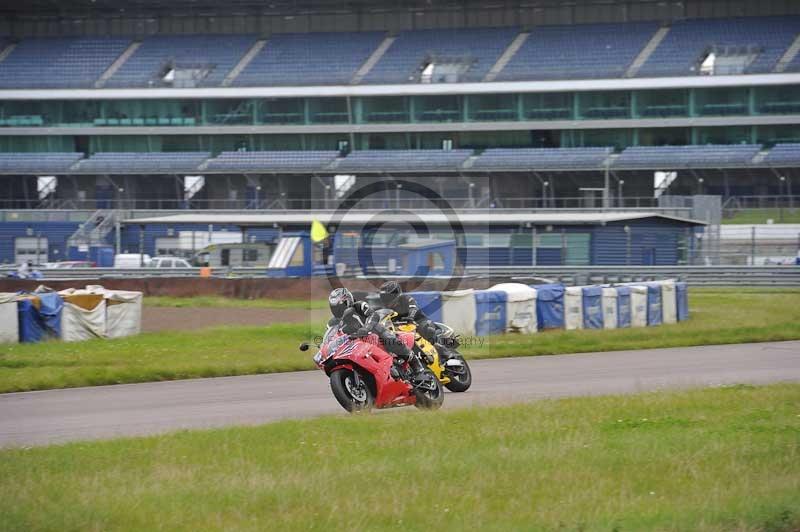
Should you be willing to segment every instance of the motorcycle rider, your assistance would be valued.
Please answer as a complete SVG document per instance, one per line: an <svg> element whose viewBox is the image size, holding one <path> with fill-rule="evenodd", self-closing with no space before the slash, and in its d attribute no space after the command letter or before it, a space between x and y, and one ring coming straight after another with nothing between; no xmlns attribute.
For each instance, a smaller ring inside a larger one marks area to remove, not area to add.
<svg viewBox="0 0 800 532"><path fill-rule="evenodd" d="M433 344L439 343L438 330L433 321L429 319L419 307L416 301L412 296L403 293L399 283L395 281L387 281L381 285L379 294L381 302L385 307L392 310L397 313L397 317L411 320L415 322L417 327L417 332L425 339Z"/></svg>
<svg viewBox="0 0 800 532"><path fill-rule="evenodd" d="M342 331L352 337L363 337L371 332L377 335L383 347L394 357L396 362L408 362L413 374L412 378L416 381L424 379L425 367L421 362L402 341L380 323L378 315L373 312L365 301L356 301L350 291L345 288L336 288L329 295L329 305L333 316L327 324L331 327L340 326Z"/></svg>

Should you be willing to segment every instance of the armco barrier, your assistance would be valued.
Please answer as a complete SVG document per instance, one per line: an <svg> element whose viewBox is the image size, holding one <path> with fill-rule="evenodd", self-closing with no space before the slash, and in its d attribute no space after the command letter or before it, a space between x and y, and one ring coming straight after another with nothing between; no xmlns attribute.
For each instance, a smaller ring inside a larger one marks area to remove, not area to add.
<svg viewBox="0 0 800 532"><path fill-rule="evenodd" d="M495 279L507 279L526 284L542 278L550 279L554 282L568 286L656 281L666 279L677 279L689 283L693 286L759 286L800 287L800 266L781 266L520 266L506 267L500 266L470 267L464 272L467 277L477 279L488 277ZM105 268L78 268L74 269L41 269L43 279L105 279L179 277L201 277L200 268L174 268L168 269L146 268L123 269ZM266 278L266 268L215 268L210 271L212 277L223 277L231 275L243 278ZM0 268L0 277L13 272L14 268Z"/></svg>

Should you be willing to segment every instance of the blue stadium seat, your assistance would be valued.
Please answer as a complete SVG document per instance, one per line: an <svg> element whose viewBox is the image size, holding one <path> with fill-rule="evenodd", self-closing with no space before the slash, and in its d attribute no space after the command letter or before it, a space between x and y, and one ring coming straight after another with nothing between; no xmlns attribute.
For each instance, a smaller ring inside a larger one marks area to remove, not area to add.
<svg viewBox="0 0 800 532"><path fill-rule="evenodd" d="M207 87L219 86L227 75L254 43L257 38L253 35L174 35L172 36L155 36L146 38L137 50L106 83L106 87L135 87L164 86L162 76L166 67L170 65L186 68L198 68L211 69L205 77L198 81L197 85Z"/></svg>
<svg viewBox="0 0 800 532"><path fill-rule="evenodd" d="M457 170L472 154L471 150L363 150L351 152L346 158L341 160L336 168L336 172L408 172L437 170L444 171L450 171Z"/></svg>
<svg viewBox="0 0 800 532"><path fill-rule="evenodd" d="M427 59L436 59L448 61L464 61L471 64L470 68L459 77L459 81L477 82L482 80L499 57L519 32L519 28L472 28L470 29L447 29L406 31L399 34L396 40L362 81L364 83L405 83L418 81L421 68Z"/></svg>
<svg viewBox="0 0 800 532"><path fill-rule="evenodd" d="M776 144L769 152L764 159L763 163L768 165L772 164L779 165L796 165L800 164L800 144L796 143L784 143L780 144Z"/></svg>
<svg viewBox="0 0 800 532"><path fill-rule="evenodd" d="M709 168L731 166L749 166L761 147L758 145L743 144L739 145L718 145L658 146L646 146L632 147L625 149L614 162L613 167L619 169L635 169L639 168L668 170L682 168Z"/></svg>
<svg viewBox="0 0 800 532"><path fill-rule="evenodd" d="M327 166L340 154L336 151L263 151L237 152L223 152L209 162L207 166L209 170L279 172L280 171L299 172L305 171L310 172L322 170Z"/></svg>
<svg viewBox="0 0 800 532"><path fill-rule="evenodd" d="M714 19L698 19L679 21L672 25L668 34L638 72L636 77L676 76L698 74L699 63L713 46L729 46L754 47L761 50L755 60L744 71L750 74L771 72L783 53L790 45L800 30L800 17L777 17Z"/></svg>
<svg viewBox="0 0 800 532"><path fill-rule="evenodd" d="M82 172L132 172L136 173L151 172L155 173L182 172L189 172L196 171L201 164L211 156L209 152L168 152L160 153L150 152L146 153L128 152L103 152L95 154L81 163L78 170Z"/></svg>
<svg viewBox="0 0 800 532"><path fill-rule="evenodd" d="M59 152L41 153L0 153L0 172L5 173L33 174L42 173L65 173L76 163L83 157L83 153L63 153Z"/></svg>
<svg viewBox="0 0 800 532"><path fill-rule="evenodd" d="M552 170L565 169L600 169L614 150L610 147L591 147L587 148L546 148L486 149L474 162L471 168L491 170L548 169Z"/></svg>
<svg viewBox="0 0 800 532"><path fill-rule="evenodd" d="M497 77L497 81L533 80L620 78L659 27L657 23L629 23L625 24L597 24L554 26L545 26L534 28L530 36Z"/></svg>
<svg viewBox="0 0 800 532"><path fill-rule="evenodd" d="M233 83L238 86L314 85L348 84L358 69L378 46L384 37L382 32L364 32L362 33L320 33L298 34L276 34L269 38L265 46L239 75Z"/></svg>
<svg viewBox="0 0 800 532"><path fill-rule="evenodd" d="M0 88L30 88L34 89L57 88L91 88L104 71L117 59L130 43L130 39L97 37L87 38L59 37L55 38L34 38L22 40L4 61L0 62Z"/></svg>

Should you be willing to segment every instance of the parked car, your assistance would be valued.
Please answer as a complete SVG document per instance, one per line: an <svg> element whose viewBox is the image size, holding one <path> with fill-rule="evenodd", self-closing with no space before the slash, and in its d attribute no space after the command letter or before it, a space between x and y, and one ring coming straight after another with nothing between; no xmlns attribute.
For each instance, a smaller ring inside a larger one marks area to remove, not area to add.
<svg viewBox="0 0 800 532"><path fill-rule="evenodd" d="M186 260L182 258L165 256L160 256L152 259L148 267L153 268L188 268L192 267L190 263Z"/></svg>
<svg viewBox="0 0 800 532"><path fill-rule="evenodd" d="M141 255L137 253L125 253L115 255L114 260L114 268L129 269L133 269L143 267L149 267L152 258L147 254Z"/></svg>

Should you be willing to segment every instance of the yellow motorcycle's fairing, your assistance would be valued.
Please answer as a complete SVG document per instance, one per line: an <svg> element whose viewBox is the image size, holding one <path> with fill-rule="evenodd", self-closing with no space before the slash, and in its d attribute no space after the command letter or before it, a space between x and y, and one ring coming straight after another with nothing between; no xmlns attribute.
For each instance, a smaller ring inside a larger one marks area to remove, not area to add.
<svg viewBox="0 0 800 532"><path fill-rule="evenodd" d="M439 354L434 345L417 333L415 323L404 323L396 325L396 329L401 332L415 332L415 342L416 346L427 358L429 368L439 380L443 384L449 384L450 378L444 374L444 369L440 363L440 359Z"/></svg>
<svg viewBox="0 0 800 532"><path fill-rule="evenodd" d="M387 328L395 331L404 332L411 332L415 333L415 344L417 349L425 355L428 363L428 367L443 385L449 384L451 380L445 373L440 361L440 357L436 347L420 335L417 331L416 323L411 322L397 323L392 321L398 314L394 312L387 312L382 316L382 320Z"/></svg>

